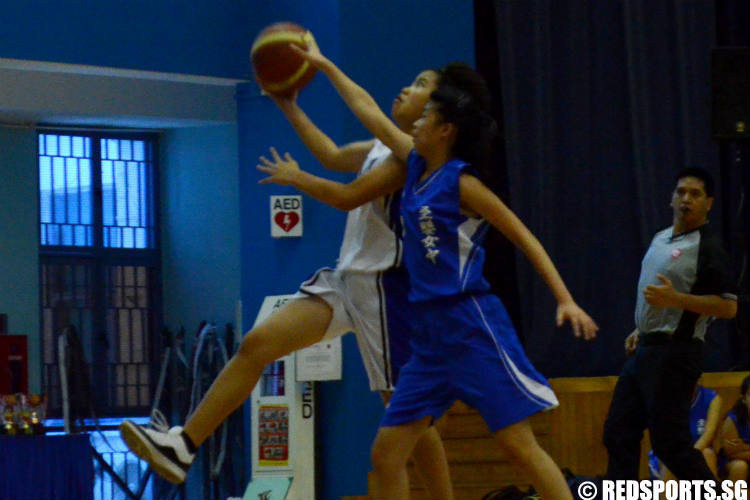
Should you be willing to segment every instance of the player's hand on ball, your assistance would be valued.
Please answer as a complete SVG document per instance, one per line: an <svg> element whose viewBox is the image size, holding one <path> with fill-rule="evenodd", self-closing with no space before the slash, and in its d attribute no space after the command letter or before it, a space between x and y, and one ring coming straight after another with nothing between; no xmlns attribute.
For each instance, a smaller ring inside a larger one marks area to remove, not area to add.
<svg viewBox="0 0 750 500"><path fill-rule="evenodd" d="M287 95L267 94L277 105L281 106L287 104L292 104L296 103L299 93L298 91L295 91Z"/></svg>
<svg viewBox="0 0 750 500"><path fill-rule="evenodd" d="M277 107L283 111L288 109L292 109L297 104L298 91L295 91L290 94L286 95L281 95L269 93L265 93L277 106Z"/></svg>
<svg viewBox="0 0 750 500"><path fill-rule="evenodd" d="M303 27L291 22L280 22L268 26L260 32L254 41L250 53L254 76L264 94L269 94L279 96L290 96L304 87L312 80L317 70L314 65L308 62L304 54L294 50L294 46L305 47L314 42L314 38L311 32Z"/></svg>
<svg viewBox="0 0 750 500"><path fill-rule="evenodd" d="M578 338L582 336L586 340L590 340L596 337L596 333L599 327L589 315L574 302L558 303L557 312L556 323L558 327L562 326L565 321L569 321L576 337Z"/></svg>
<svg viewBox="0 0 750 500"><path fill-rule="evenodd" d="M307 60L314 66L319 67L328 60L321 52L314 38L312 36L304 38L306 49L294 44L290 44L290 48L295 52L299 54Z"/></svg>
<svg viewBox="0 0 750 500"><path fill-rule="evenodd" d="M270 151L273 161L269 160L262 155L259 159L260 163L256 168L262 172L268 174L268 176L260 180L258 184L264 184L273 183L281 185L288 185L293 184L295 177L299 174L300 169L298 164L287 151L282 159L275 148L271 147Z"/></svg>

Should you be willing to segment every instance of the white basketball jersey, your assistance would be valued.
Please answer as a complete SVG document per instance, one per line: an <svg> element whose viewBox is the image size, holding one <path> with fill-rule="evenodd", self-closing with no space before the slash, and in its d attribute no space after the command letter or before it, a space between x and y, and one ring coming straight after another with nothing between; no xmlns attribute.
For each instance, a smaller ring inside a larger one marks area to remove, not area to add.
<svg viewBox="0 0 750 500"><path fill-rule="evenodd" d="M401 247L400 242L393 229L399 221L399 211L400 191L390 195L376 199L348 212L344 235L337 263L337 268L344 271L369 272L382 271L392 267L400 262ZM376 139L358 174L358 177L381 164L389 156L391 152L386 146Z"/></svg>

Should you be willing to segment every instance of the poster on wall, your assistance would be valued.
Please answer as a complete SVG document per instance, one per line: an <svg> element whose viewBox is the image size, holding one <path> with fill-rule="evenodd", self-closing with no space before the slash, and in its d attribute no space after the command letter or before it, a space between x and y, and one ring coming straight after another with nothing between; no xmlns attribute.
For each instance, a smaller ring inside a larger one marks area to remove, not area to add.
<svg viewBox="0 0 750 500"><path fill-rule="evenodd" d="M289 466L289 409L288 405L278 404L280 405L262 405L259 407L257 423L258 427L258 448L259 452L258 461L258 466Z"/></svg>
<svg viewBox="0 0 750 500"><path fill-rule="evenodd" d="M298 382L309 381L316 381L339 380L342 378L342 357L341 338L337 337L328 341L323 341L311 346L296 352L295 358L296 366L296 379Z"/></svg>

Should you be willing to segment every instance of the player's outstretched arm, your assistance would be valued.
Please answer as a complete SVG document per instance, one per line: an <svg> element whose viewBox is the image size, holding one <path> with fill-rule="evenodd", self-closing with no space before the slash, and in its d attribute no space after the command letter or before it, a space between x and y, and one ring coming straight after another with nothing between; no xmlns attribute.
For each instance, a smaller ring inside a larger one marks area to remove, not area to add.
<svg viewBox="0 0 750 500"><path fill-rule="evenodd" d="M348 211L372 200L393 192L403 187L406 176L406 167L395 159L392 155L376 167L362 175L350 183L346 184L322 178L301 170L297 162L286 152L282 158L274 148L270 148L271 160L261 156L257 169L269 175L259 181L260 184L275 183L281 185L290 185L318 200L340 210Z"/></svg>
<svg viewBox="0 0 750 500"><path fill-rule="evenodd" d="M347 105L367 129L387 146L400 161L405 162L413 146L413 140L411 136L398 128L380 108L369 93L353 81L332 62L322 54L314 41L307 44L307 50L294 45L290 47L303 56L327 76Z"/></svg>
<svg viewBox="0 0 750 500"><path fill-rule="evenodd" d="M359 141L339 146L314 123L299 106L297 102L297 93L289 97L282 97L269 94L269 96L283 113L307 148L325 168L332 170L351 172L357 172L361 166L373 145L374 140Z"/></svg>
<svg viewBox="0 0 750 500"><path fill-rule="evenodd" d="M476 177L464 174L459 179L461 207L481 216L496 228L525 254L550 288L558 303L556 319L557 326L561 326L566 320L570 322L576 337L583 336L586 341L595 337L598 327L591 317L576 304L547 253L539 241L523 223L499 198Z"/></svg>

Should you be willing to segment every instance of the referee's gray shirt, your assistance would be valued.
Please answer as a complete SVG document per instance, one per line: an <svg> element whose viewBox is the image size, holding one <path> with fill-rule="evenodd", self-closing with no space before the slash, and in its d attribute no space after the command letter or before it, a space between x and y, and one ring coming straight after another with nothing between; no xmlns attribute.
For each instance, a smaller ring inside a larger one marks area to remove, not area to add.
<svg viewBox="0 0 750 500"><path fill-rule="evenodd" d="M643 333L658 332L674 334L676 338L688 339L693 338L704 340L708 317L693 312L671 307L663 308L649 305L642 292L649 284L664 285L657 277L659 273L668 278L678 292L700 295L717 295L727 299L738 300L728 271L729 260L718 238L710 229L708 223L700 227L674 236L672 227L662 230L655 235L642 261L641 272L638 284L635 322L638 329Z"/></svg>

